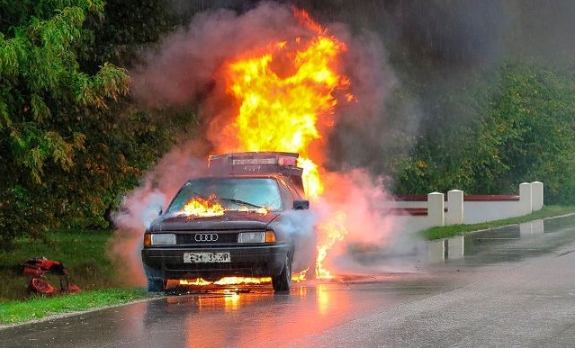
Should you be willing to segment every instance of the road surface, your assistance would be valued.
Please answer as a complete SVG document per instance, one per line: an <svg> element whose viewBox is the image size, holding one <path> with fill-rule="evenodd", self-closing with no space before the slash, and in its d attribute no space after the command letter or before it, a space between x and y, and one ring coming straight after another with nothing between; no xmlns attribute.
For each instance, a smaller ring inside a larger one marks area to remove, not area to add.
<svg viewBox="0 0 576 350"><path fill-rule="evenodd" d="M358 266L365 266L367 273L360 272L341 274L330 281L310 281L295 283L289 295L274 295L269 286L251 286L172 295L143 302L39 322L0 329L0 347L339 347L575 347L574 215L559 219L541 221L470 234L449 240L428 243L418 254L403 257L371 256L357 257Z"/></svg>

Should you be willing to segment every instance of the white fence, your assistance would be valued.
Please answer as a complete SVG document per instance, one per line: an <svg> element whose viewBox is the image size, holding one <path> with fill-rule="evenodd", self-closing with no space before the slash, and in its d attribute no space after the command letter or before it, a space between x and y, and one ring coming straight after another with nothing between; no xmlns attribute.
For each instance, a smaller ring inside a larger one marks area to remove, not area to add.
<svg viewBox="0 0 576 350"><path fill-rule="evenodd" d="M520 183L518 195L464 195L463 191L457 190L449 191L445 197L445 193L433 192L423 196L408 196L398 197L391 204L391 213L397 215L409 215L412 227L419 230L431 227L458 224L471 224L497 220L526 215L538 210L542 209L544 201L543 182Z"/></svg>

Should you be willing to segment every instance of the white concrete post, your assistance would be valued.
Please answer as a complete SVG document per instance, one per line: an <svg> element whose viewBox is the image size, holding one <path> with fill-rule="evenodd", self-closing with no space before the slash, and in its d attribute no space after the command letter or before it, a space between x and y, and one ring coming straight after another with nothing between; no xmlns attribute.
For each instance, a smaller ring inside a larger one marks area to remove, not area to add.
<svg viewBox="0 0 576 350"><path fill-rule="evenodd" d="M444 221L445 217L444 212L444 194L437 192L429 193L427 199L428 199L427 204L428 218L429 222L432 227L439 226L444 226Z"/></svg>
<svg viewBox="0 0 576 350"><path fill-rule="evenodd" d="M530 184L525 182L519 185L520 208L520 212L519 214L520 216L527 215L532 213L532 188Z"/></svg>
<svg viewBox="0 0 576 350"><path fill-rule="evenodd" d="M450 190L447 195L447 208L448 210L446 214L445 223L447 225L462 224L464 221L464 195L463 191L459 190Z"/></svg>
<svg viewBox="0 0 576 350"><path fill-rule="evenodd" d="M543 208L544 200L544 192L543 183L538 181L536 181L531 183L532 201L532 211L537 211L542 209Z"/></svg>
<svg viewBox="0 0 576 350"><path fill-rule="evenodd" d="M520 232L520 236L527 236L535 234L543 234L544 232L544 220L539 219L541 220L530 221L532 222L523 223L519 224Z"/></svg>
<svg viewBox="0 0 576 350"><path fill-rule="evenodd" d="M445 260L446 255L447 241L444 239L440 240L427 241L428 258L428 262L440 262Z"/></svg>
<svg viewBox="0 0 576 350"><path fill-rule="evenodd" d="M465 250L464 249L464 237L463 235L459 235L448 239L448 259L456 259L463 258Z"/></svg>

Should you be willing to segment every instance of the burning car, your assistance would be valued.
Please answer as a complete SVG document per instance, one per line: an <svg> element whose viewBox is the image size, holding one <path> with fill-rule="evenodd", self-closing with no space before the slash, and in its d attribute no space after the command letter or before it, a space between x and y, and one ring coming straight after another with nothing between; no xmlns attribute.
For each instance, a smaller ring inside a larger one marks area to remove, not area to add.
<svg viewBox="0 0 576 350"><path fill-rule="evenodd" d="M144 235L144 244L141 254L150 292L159 292L165 290L169 279L188 280L200 278L207 281L216 281L225 277L246 277L255 278L270 277L275 292L285 292L290 290L294 258L297 249L306 250L300 254L313 264L315 245L313 237L296 234L287 222L310 207L305 195L302 180L302 169L296 166L298 154L279 152L247 152L209 156L209 176L191 179L182 186L165 211L151 225ZM306 266L297 266L300 270Z"/></svg>

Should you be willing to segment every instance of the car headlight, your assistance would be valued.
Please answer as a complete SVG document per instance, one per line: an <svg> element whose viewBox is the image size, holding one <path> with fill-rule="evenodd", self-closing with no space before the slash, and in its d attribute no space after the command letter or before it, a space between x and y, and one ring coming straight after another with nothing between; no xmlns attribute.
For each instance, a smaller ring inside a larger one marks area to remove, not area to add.
<svg viewBox="0 0 576 350"><path fill-rule="evenodd" d="M172 245L176 244L176 238L175 234L149 234L149 243L151 246L158 245Z"/></svg>
<svg viewBox="0 0 576 350"><path fill-rule="evenodd" d="M238 243L272 243L276 242L276 238L274 232L270 230L263 232L241 232L238 236Z"/></svg>

